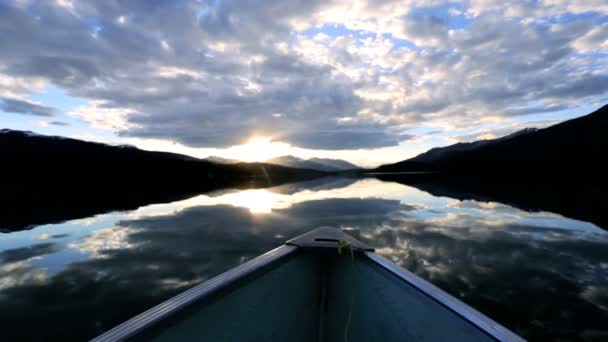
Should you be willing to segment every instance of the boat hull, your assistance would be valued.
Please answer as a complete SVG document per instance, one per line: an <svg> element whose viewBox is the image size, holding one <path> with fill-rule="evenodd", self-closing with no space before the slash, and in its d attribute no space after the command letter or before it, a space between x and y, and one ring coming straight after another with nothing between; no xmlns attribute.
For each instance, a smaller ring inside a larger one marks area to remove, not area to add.
<svg viewBox="0 0 608 342"><path fill-rule="evenodd" d="M370 248L350 238L340 239L342 232L325 229L295 240L179 295L99 336L93 341L138 340L171 341L201 340L212 341L380 341L523 341L520 337L455 298L377 254ZM338 254L339 240L343 245Z"/></svg>

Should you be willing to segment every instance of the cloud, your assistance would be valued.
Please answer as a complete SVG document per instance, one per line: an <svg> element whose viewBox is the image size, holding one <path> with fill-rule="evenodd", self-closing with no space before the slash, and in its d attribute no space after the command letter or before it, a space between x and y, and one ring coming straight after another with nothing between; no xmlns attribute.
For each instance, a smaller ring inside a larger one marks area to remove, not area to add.
<svg viewBox="0 0 608 342"><path fill-rule="evenodd" d="M54 108L34 103L29 101L17 99L12 98L0 97L0 110L10 113L20 114L24 114L47 117L53 116L58 111Z"/></svg>
<svg viewBox="0 0 608 342"><path fill-rule="evenodd" d="M574 231L496 222L484 222L461 213L446 216L441 220L430 220L424 223L405 220L400 224L389 227L361 231L361 236L380 253L486 314L527 339L579 338L590 324L602 330L600 320L592 322L586 317L577 316L577 312L584 312L605 316L607 286L596 287L598 275L605 272L599 264L606 255L603 242ZM586 329L562 329L563 323L587 327ZM523 276L529 280L523 287L512 281ZM534 310L517 310L517 314L512 313L513 308L534 308ZM560 312L564 316L556 317L553 312ZM539 325L528 323L536 319ZM551 298L561 298L557 302Z"/></svg>
<svg viewBox="0 0 608 342"><path fill-rule="evenodd" d="M379 130L372 130L364 128L360 130L351 130L337 129L333 131L328 131L319 126L319 129L309 132L297 132L288 136L289 141L296 145L313 149L353 149L390 146L397 145L400 140L398 136L391 135Z"/></svg>
<svg viewBox="0 0 608 342"><path fill-rule="evenodd" d="M429 208L381 198L357 198L362 194L355 187L350 193L356 197L303 201L261 216L252 214L249 210L228 205L196 205L180 210L125 220L112 227L97 230L66 247L88 253L90 258L70 263L57 272L45 276L44 269L17 261L0 266L0 284L4 295L0 297L0 316L7 322L5 336L11 338L23 333L18 322L27 321L43 328L28 332L30 339L51 335L63 338L88 339L198 283L236 266L282 244L285 240L319 226L345 228L386 256L526 337L579 338L587 329L605 333L606 287L597 281L604 276L607 256L605 234L551 227L551 214L543 213L524 215L528 222L537 222L540 226L521 225L512 221L521 211L502 204L449 200L450 210L437 198L410 196L408 188L397 191L393 196L423 201ZM71 304L61 306L62 315L54 314L57 302ZM64 330L66 320L75 324L76 329ZM528 278L525 286L517 279ZM126 297L130 305L123 305ZM81 315L86 311L95 315Z"/></svg>
<svg viewBox="0 0 608 342"><path fill-rule="evenodd" d="M59 121L53 121L49 122L50 125L59 126L70 126L70 124L65 122Z"/></svg>
<svg viewBox="0 0 608 342"><path fill-rule="evenodd" d="M448 37L448 24L446 20L432 15L409 15L404 20L403 35L413 42L418 45L435 46L440 47L445 44Z"/></svg>
<svg viewBox="0 0 608 342"><path fill-rule="evenodd" d="M35 120L34 125L41 127L48 127L49 125L56 126L60 126L64 127L66 126L70 126L70 124L65 122L59 121L46 121L42 120L40 121L36 121Z"/></svg>
<svg viewBox="0 0 608 342"><path fill-rule="evenodd" d="M538 113L554 108L570 108L598 101L606 96L605 77L608 61L596 55L604 50L606 24L598 20L608 12L604 2L553 1L515 2L480 0L466 2L377 0L373 1L268 1L262 6L244 1L226 0L209 3L196 1L123 3L114 1L41 2L5 2L1 3L0 68L0 96L19 100L39 90L40 84L53 84L69 95L89 100L89 104L71 112L96 127L110 130L121 136L165 139L193 147L224 147L239 144L256 135L265 135L298 147L318 149L353 149L395 146L407 139L407 130L421 125L468 126L488 115L509 119L534 102ZM50 108L21 106L21 112L38 115L54 113ZM586 12L592 19L576 16Z"/></svg>
<svg viewBox="0 0 608 342"><path fill-rule="evenodd" d="M129 113L129 110L114 107L101 100L92 100L86 105L77 108L67 113L68 115L81 118L87 121L94 127L111 130L122 131L134 126L128 122L127 117Z"/></svg>
<svg viewBox="0 0 608 342"><path fill-rule="evenodd" d="M50 248L44 244L7 251L14 261L0 265L0 317L5 324L4 337L16 341L25 334L20 322L27 322L41 328L25 332L30 339L43 339L51 335L59 339L88 339L199 283L234 267L282 244L285 240L320 226L342 228L375 248L381 254L393 260L531 340L540 339L581 339L591 332L600 336L606 333L607 288L603 285L608 257L607 236L596 228L588 230L583 222L566 220L561 216L544 212L527 213L504 204L434 197L409 187L367 179L354 182L342 179L324 183L319 180L267 189L289 201L259 215L229 199L229 195L243 195L251 190L201 196L174 203L156 205L117 217L111 213L112 223L104 229L99 225L88 234L71 236L76 240L57 245L65 253L58 264L56 257L29 263L29 259L44 255ZM102 225L109 217L96 217ZM74 329L65 330L66 321L73 325ZM43 238L62 238L65 233ZM43 268L50 263L54 265L52 271ZM260 200L256 193L248 199Z"/></svg>
<svg viewBox="0 0 608 342"><path fill-rule="evenodd" d="M604 24L597 26L590 30L584 35L576 40L573 45L578 51L582 53L597 52L604 53L608 53L608 22L604 23Z"/></svg>
<svg viewBox="0 0 608 342"><path fill-rule="evenodd" d="M27 261L18 261L5 263L0 265L0 290L3 290L23 286L39 285L44 284L46 278L46 274L44 269L34 267Z"/></svg>
<svg viewBox="0 0 608 342"><path fill-rule="evenodd" d="M69 247L84 253L88 253L97 258L103 258L109 250L121 250L138 247L128 242L128 235L132 233L130 229L122 227L112 227L101 230L94 231L82 241L70 244Z"/></svg>
<svg viewBox="0 0 608 342"><path fill-rule="evenodd" d="M12 249L7 249L0 253L0 259L5 263L9 263L23 261L39 256L52 253L57 251L61 248L57 244L53 243L43 243L34 245Z"/></svg>

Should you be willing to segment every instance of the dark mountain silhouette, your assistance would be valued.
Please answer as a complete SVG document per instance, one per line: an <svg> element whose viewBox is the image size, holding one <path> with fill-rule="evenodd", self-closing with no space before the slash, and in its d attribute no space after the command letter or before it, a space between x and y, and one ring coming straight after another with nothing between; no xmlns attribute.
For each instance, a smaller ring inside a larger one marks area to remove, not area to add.
<svg viewBox="0 0 608 342"><path fill-rule="evenodd" d="M60 137L43 136L31 132L0 130L0 159L2 167L3 185L0 200L0 231L17 230L41 224L65 221L109 211L133 209L150 203L167 202L189 197L199 193L226 188L244 188L272 186L294 181L307 180L326 175L318 171L297 169L262 163L240 163L232 165L222 165L174 153L144 151L131 146L114 146Z"/></svg>
<svg viewBox="0 0 608 342"><path fill-rule="evenodd" d="M608 150L608 106L604 106L591 114L577 118L543 129L528 129L499 139L478 141L470 143L461 143L441 148L435 148L413 158L393 164L383 165L373 171L380 172L435 171L456 174L473 174L490 177L494 177L498 175L527 178L566 177L579 176L584 177L603 178L608 170L605 161L605 156Z"/></svg>
<svg viewBox="0 0 608 342"><path fill-rule="evenodd" d="M451 158L451 154L458 153L473 153L480 150L485 147L491 145L507 141L511 139L519 137L538 131L536 128L526 128L521 130L500 138L494 139L481 140L468 143L459 143L441 148L434 148L411 159L411 161L422 163L441 163L443 160Z"/></svg>
<svg viewBox="0 0 608 342"><path fill-rule="evenodd" d="M557 213L572 218L591 222L608 230L608 214L605 209L605 195L608 189L608 183L605 178L608 170L605 160L608 152L608 106L604 106L593 113L543 129L528 129L497 139L457 144L442 148L436 148L408 160L394 164L382 166L373 171L379 172L378 178L410 185L430 193L435 196L445 196L462 200L491 201L499 202L528 211L545 211ZM405 172L409 171L435 171L430 174L391 175L390 172Z"/></svg>
<svg viewBox="0 0 608 342"><path fill-rule="evenodd" d="M323 171L332 172L361 169L360 167L346 161L338 159L319 158L304 159L289 155L274 158L267 161L269 163L277 165L298 168L302 168Z"/></svg>

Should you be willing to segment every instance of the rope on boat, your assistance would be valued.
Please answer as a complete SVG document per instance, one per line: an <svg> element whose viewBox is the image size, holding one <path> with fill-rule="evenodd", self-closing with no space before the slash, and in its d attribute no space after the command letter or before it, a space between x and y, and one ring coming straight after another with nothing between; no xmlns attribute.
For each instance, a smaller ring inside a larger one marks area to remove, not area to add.
<svg viewBox="0 0 608 342"><path fill-rule="evenodd" d="M352 278L351 284L352 286L351 297L349 309L344 331L344 342L349 342L349 333L351 322L355 298L355 289L356 283L355 274L355 270L354 251L352 246L353 245L345 241L341 240L340 239L338 249L338 253L340 256L345 249L349 250L351 258Z"/></svg>

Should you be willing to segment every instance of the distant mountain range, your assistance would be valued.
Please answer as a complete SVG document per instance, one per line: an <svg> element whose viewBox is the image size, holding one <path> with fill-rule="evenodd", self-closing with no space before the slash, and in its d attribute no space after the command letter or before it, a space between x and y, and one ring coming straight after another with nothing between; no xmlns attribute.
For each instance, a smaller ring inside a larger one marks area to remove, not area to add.
<svg viewBox="0 0 608 342"><path fill-rule="evenodd" d="M3 173L19 177L27 174L36 175L31 181L46 179L51 175L57 180L65 179L67 174L75 180L84 178L98 183L108 179L124 182L134 182L138 183L154 180L155 186L194 181L198 184L260 180L265 182L272 177L271 183L289 178L307 178L324 175L323 173L311 170L304 170L266 163L240 163L233 165L226 163L216 163L180 154L140 150L134 146L124 145L117 146L62 137L40 135L32 132L3 129L0 132L0 160L2 164Z"/></svg>
<svg viewBox="0 0 608 342"><path fill-rule="evenodd" d="M266 163L294 168L314 170L328 172L334 172L350 170L356 170L361 169L361 167L340 159L316 158L304 159L289 155L274 158L266 161ZM226 164L234 164L241 163L241 161L233 159L228 159L215 156L210 156L210 157L204 159L213 163Z"/></svg>
<svg viewBox="0 0 608 342"><path fill-rule="evenodd" d="M199 193L225 188L242 188L263 187L283 184L288 182L308 180L327 175L320 171L298 169L264 163L241 163L233 165L219 164L179 154L146 151L127 145L115 146L61 137L39 135L32 132L2 129L0 133L0 164L2 168L2 195L0 199L0 230L21 229L28 225L55 222L76 218L73 213L85 217L99 212L132 209L144 204L175 200Z"/></svg>
<svg viewBox="0 0 608 342"><path fill-rule="evenodd" d="M445 147L432 149L413 158L396 163L380 166L373 172L437 171L446 173L469 174L488 176L497 175L529 176L576 175L604 176L608 170L605 161L608 154L608 106L604 106L591 114L570 120L542 129L526 129L498 139L484 140L468 143L460 143Z"/></svg>
<svg viewBox="0 0 608 342"><path fill-rule="evenodd" d="M330 172L361 169L360 167L346 161L338 159L318 158L304 159L289 155L287 156L283 156L271 159L267 161L268 163L282 166L307 169Z"/></svg>
<svg viewBox="0 0 608 342"><path fill-rule="evenodd" d="M202 159L213 163L224 164L234 164L241 163L242 161L234 159L229 159L216 156L209 156L209 157Z"/></svg>

